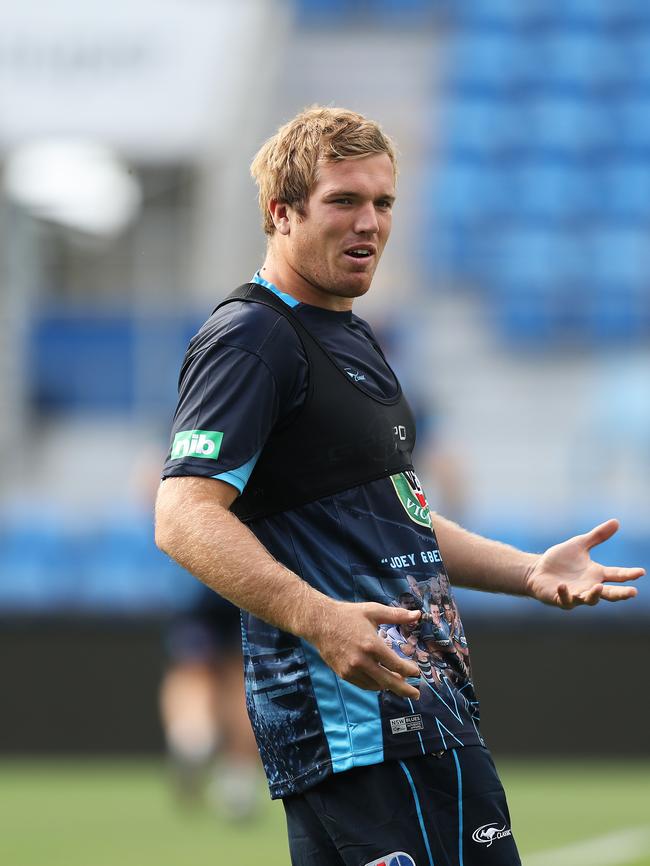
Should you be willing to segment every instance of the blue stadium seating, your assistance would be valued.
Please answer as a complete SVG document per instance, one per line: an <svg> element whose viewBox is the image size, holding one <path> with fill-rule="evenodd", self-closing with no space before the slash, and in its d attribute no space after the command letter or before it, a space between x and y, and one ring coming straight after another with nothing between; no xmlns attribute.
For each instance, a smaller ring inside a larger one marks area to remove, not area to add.
<svg viewBox="0 0 650 866"><path fill-rule="evenodd" d="M643 92L633 91L621 97L616 112L616 129L620 148L624 155L635 157L640 149L641 155L647 158L650 152L650 81Z"/></svg>
<svg viewBox="0 0 650 866"><path fill-rule="evenodd" d="M541 39L538 55L540 78L549 84L564 85L569 92L573 86L575 92L581 92L587 96L596 94L605 86L626 80L629 74L626 47L626 39L604 28L597 30L582 30L557 28L550 31Z"/></svg>
<svg viewBox="0 0 650 866"><path fill-rule="evenodd" d="M457 85L464 82L471 83L478 82L495 86L506 85L514 80L529 67L530 59L524 43L513 39L510 34L502 32L485 32L468 29L459 33L451 42L449 53L450 60L453 66L450 72L453 82Z"/></svg>
<svg viewBox="0 0 650 866"><path fill-rule="evenodd" d="M45 309L31 321L28 365L32 403L41 412L129 410L137 404L142 410L144 401L150 414L167 418L175 403L175 385L181 360L188 342L210 310L195 316L184 314L152 315L139 319L131 313L107 312L73 304L66 307L60 305L54 310Z"/></svg>
<svg viewBox="0 0 650 866"><path fill-rule="evenodd" d="M481 288L499 331L510 342L516 342L516 327L522 328L521 342L550 346L568 336L581 343L647 339L650 286L646 248L650 245L650 9L642 0L571 0L562 4L520 3L515 0L475 0L455 6L453 49L449 52L442 157L436 153L439 178L427 185L425 211L435 228L437 242L425 245L425 254L446 277Z"/></svg>
<svg viewBox="0 0 650 866"><path fill-rule="evenodd" d="M81 615L135 617L166 614L183 608L196 596L197 582L156 550L152 542L149 516L131 517L85 528L43 523L33 511L30 520L3 521L0 537L0 615ZM558 539L545 537L543 529L496 520L490 527L472 527L491 537L501 538L525 549L543 549ZM609 542L601 558L609 562L646 562L650 560L650 542L644 530ZM484 614L529 615L518 600L501 596L489 601L481 594L461 592L463 609L473 609ZM650 591L643 586L639 602L627 615L647 616L650 605ZM603 607L602 615L615 615L614 606ZM540 608L535 605L530 614L540 616Z"/></svg>
<svg viewBox="0 0 650 866"><path fill-rule="evenodd" d="M522 165L518 173L518 197L516 201L517 212L520 220L527 222L546 221L560 228L572 221L591 218L598 213L599 204L593 188L593 173L584 168L576 167L566 163L540 160L536 162L530 161Z"/></svg>
<svg viewBox="0 0 650 866"><path fill-rule="evenodd" d="M640 160L619 160L604 167L602 178L602 201L606 201L608 210L615 219L625 223L637 224L650 221L650 161Z"/></svg>
<svg viewBox="0 0 650 866"><path fill-rule="evenodd" d="M46 521L32 510L31 514L4 521L0 535L0 612L35 614L51 613L146 614L171 610L183 605L194 588L194 580L159 551L154 546L150 516L127 520L117 518L113 521L86 527Z"/></svg>
<svg viewBox="0 0 650 866"><path fill-rule="evenodd" d="M530 145L530 124L528 106L515 104L499 99L487 99L468 98L454 102L444 116L445 139L450 143L454 153L464 153L469 156L508 159L511 152L516 152Z"/></svg>

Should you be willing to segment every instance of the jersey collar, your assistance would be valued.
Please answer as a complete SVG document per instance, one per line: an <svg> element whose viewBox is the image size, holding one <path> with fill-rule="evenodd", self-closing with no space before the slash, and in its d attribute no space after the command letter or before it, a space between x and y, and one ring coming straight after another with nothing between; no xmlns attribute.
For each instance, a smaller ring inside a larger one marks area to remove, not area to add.
<svg viewBox="0 0 650 866"><path fill-rule="evenodd" d="M251 279L251 282L258 284L272 292L291 308L296 307L300 302L289 294L281 291L272 283L261 277L259 269Z"/></svg>

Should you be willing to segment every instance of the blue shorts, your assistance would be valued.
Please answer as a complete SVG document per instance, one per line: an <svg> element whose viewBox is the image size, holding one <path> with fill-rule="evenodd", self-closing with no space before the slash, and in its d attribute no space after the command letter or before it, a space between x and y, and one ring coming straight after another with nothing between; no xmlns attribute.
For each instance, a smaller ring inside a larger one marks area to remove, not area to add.
<svg viewBox="0 0 650 866"><path fill-rule="evenodd" d="M192 605L177 615L169 625L165 636L166 654L172 663L200 662L209 663L220 660L227 656L241 654L241 626L239 609L206 587L199 586Z"/></svg>
<svg viewBox="0 0 650 866"><path fill-rule="evenodd" d="M284 799L292 866L457 866L522 866L512 833L507 801L490 754L484 747L472 746L359 768L334 775L307 791Z"/></svg>

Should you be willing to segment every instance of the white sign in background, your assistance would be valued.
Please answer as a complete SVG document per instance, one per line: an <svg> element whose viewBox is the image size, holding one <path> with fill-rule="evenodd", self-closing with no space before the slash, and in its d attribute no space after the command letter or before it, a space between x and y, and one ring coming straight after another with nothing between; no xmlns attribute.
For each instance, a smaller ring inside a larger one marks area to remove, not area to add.
<svg viewBox="0 0 650 866"><path fill-rule="evenodd" d="M260 44L273 0L87 0L57 0L43 4L42 0L0 0L0 156L15 146L41 137L70 136L94 138L113 146L127 158L166 161L190 158L198 152L209 131L212 146L219 147L219 129L224 130L223 139L237 113L237 103L245 99L246 63L264 64L248 49Z"/></svg>

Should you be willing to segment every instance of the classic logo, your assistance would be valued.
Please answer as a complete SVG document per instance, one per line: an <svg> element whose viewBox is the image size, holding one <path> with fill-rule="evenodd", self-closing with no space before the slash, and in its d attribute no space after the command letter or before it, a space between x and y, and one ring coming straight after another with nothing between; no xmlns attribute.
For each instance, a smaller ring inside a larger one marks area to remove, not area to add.
<svg viewBox="0 0 650 866"><path fill-rule="evenodd" d="M512 835L512 830L504 826L499 829L497 821L483 826L476 829L472 835L472 839L476 842L482 844L486 844L489 848L494 841Z"/></svg>
<svg viewBox="0 0 650 866"><path fill-rule="evenodd" d="M365 864L365 866L416 866L415 862L411 856L403 852L394 852L381 858L374 860L369 863Z"/></svg>
<svg viewBox="0 0 650 866"><path fill-rule="evenodd" d="M219 454L223 433L218 431L196 430L180 431L175 435L172 445L170 459L174 460L189 457L196 457L216 460Z"/></svg>
<svg viewBox="0 0 650 866"><path fill-rule="evenodd" d="M391 476L391 480L398 496L403 506L411 520L424 527L431 527L430 511L425 495L415 471L409 470L402 473Z"/></svg>

